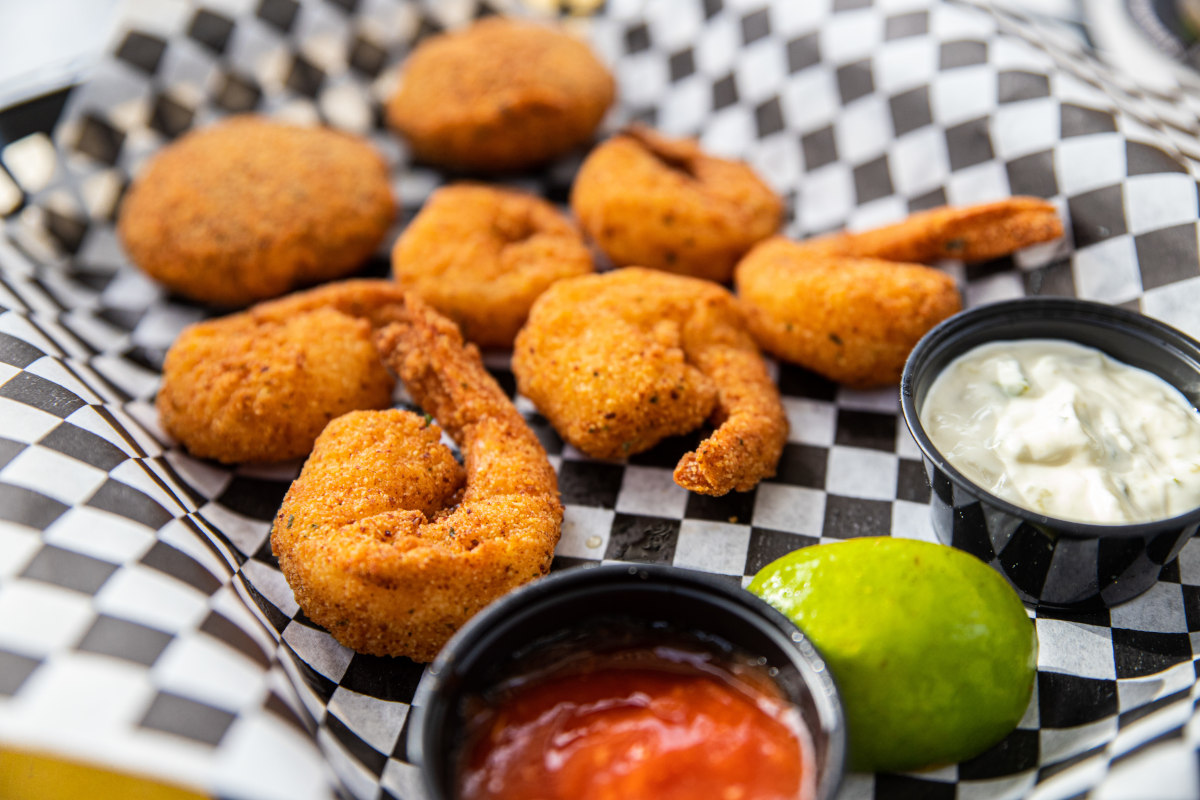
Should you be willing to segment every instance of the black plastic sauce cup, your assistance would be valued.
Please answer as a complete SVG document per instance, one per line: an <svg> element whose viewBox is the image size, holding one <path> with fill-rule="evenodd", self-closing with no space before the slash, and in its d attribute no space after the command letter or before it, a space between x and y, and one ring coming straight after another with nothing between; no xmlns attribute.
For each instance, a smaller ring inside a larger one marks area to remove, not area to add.
<svg viewBox="0 0 1200 800"><path fill-rule="evenodd" d="M548 640L624 619L642 631L648 625L726 642L767 669L785 697L796 707L812 741L815 771L816 800L833 799L844 773L846 739L844 717L836 686L818 651L788 618L752 594L700 572L656 565L611 564L564 570L527 585L491 604L458 632L429 667L414 699L407 743L408 759L420 768L425 792L430 800L453 800L468 711L488 689L512 677L517 655Z"/></svg>
<svg viewBox="0 0 1200 800"><path fill-rule="evenodd" d="M1096 348L1124 363L1153 373L1180 390L1194 407L1200 407L1200 344L1180 331L1141 314L1100 303L1064 298L1027 298L976 307L949 318L926 334L912 351L905 366L900 387L902 414L921 451L932 490L931 505L933 528L941 541L977 555L1004 575L1028 605L1082 610L1109 607L1133 598L1150 588L1200 526L1200 507L1172 518L1146 522L1107 525L1061 520L1020 507L987 492L958 471L936 449L920 422L919 412L934 378L954 359L984 342L1038 338L1060 339Z"/></svg>

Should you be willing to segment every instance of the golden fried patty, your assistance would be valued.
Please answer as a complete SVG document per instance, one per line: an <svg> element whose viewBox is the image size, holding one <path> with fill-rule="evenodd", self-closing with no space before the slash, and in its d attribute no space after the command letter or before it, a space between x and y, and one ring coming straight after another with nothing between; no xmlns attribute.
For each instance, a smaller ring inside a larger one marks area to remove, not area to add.
<svg viewBox="0 0 1200 800"><path fill-rule="evenodd" d="M196 301L224 306L239 306L286 293L292 289L352 273L378 248L395 213L386 163L364 139L327 129L292 126L255 116L239 116L189 134L160 151L137 176L119 211L118 234L132 262L172 291Z"/></svg>
<svg viewBox="0 0 1200 800"><path fill-rule="evenodd" d="M520 169L544 162L588 141L615 97L613 76L584 43L563 31L544 25L490 16L463 30L432 37L419 45L404 65L399 87L387 103L387 121L406 139L418 159L459 170L503 171Z"/></svg>

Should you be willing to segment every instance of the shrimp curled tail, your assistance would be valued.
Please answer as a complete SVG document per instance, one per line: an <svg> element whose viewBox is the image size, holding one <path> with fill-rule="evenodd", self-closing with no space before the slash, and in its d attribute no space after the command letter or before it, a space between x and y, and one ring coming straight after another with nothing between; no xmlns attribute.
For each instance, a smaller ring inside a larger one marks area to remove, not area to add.
<svg viewBox="0 0 1200 800"><path fill-rule="evenodd" d="M380 332L377 342L385 360L405 383L412 397L462 446L465 468L440 441L441 429L426 417L399 410L353 412L330 422L286 497L273 525L272 547L302 609L341 643L360 652L430 661L455 631L484 606L514 588L548 572L563 520L555 474L538 440L482 364L476 347L464 343L456 326L409 295L404 318Z"/></svg>
<svg viewBox="0 0 1200 800"><path fill-rule="evenodd" d="M719 496L731 491L748 491L764 478L773 475L787 436L788 424L779 393L739 316L734 316L724 294L714 293L697 305L684 329L685 349L700 371L711 378L718 388L717 401L711 420L717 425L712 434L680 459L673 473L676 484L696 493Z"/></svg>
<svg viewBox="0 0 1200 800"><path fill-rule="evenodd" d="M872 258L909 263L927 263L942 259L959 259L969 263L997 258L1029 246L1057 239L1063 235L1063 226L1054 205L1040 198L1017 196L993 202L964 207L940 207L913 214L899 223L861 232L845 232L817 238L801 243L809 256Z"/></svg>

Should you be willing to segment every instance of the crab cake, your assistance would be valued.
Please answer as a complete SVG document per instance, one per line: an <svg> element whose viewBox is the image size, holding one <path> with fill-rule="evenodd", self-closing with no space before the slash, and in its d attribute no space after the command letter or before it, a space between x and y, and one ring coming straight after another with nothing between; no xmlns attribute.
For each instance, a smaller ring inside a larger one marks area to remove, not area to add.
<svg viewBox="0 0 1200 800"><path fill-rule="evenodd" d="M418 46L404 65L398 89L387 103L387 122L407 140L414 154L423 161L457 170L490 171L517 170L545 162L588 141L614 99L615 89L611 73L583 42L557 28L490 16L463 30L432 37Z"/></svg>
<svg viewBox="0 0 1200 800"><path fill-rule="evenodd" d="M782 223L783 202L747 164L706 154L694 140L668 138L642 126L632 126L594 149L581 166L571 191L570 205L581 226L616 266L640 266L727 283L738 260L757 242L775 233Z"/></svg>
<svg viewBox="0 0 1200 800"><path fill-rule="evenodd" d="M242 306L304 286L351 274L378 248L395 214L386 162L364 139L325 128L293 126L250 115L235 117L187 135L157 153L136 178L120 209L118 234L133 263L174 292L196 301L227 307Z"/></svg>
<svg viewBox="0 0 1200 800"><path fill-rule="evenodd" d="M576 227L549 202L524 192L462 182L437 190L397 241L392 254L394 279L458 324L467 338L482 347L510 347L537 297L558 280L592 272L592 257Z"/></svg>

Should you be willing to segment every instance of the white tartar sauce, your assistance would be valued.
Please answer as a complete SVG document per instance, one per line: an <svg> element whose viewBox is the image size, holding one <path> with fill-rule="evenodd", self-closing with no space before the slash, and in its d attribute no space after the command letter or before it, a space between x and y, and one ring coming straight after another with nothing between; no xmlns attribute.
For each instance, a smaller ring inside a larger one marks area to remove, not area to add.
<svg viewBox="0 0 1200 800"><path fill-rule="evenodd" d="M1153 374L1118 361L1096 349L1061 340L1033 339L990 343L976 347L951 362L933 382L919 412L920 421L936 448L965 476L993 494L1012 503L1058 519L1109 524L1166 519L1200 506L1200 414L1177 389Z"/></svg>

